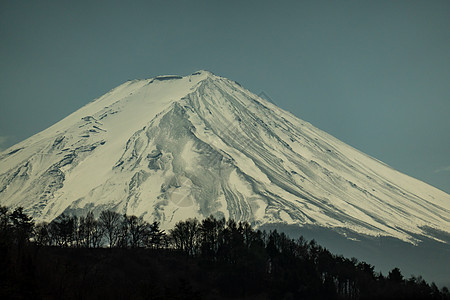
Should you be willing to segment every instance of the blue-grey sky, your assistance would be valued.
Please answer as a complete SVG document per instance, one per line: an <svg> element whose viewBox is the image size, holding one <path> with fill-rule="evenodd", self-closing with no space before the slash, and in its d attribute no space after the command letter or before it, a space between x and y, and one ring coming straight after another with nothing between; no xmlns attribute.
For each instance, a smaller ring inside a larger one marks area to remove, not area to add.
<svg viewBox="0 0 450 300"><path fill-rule="evenodd" d="M87 103L128 79L147 78L162 74L189 74L202 68L239 82L254 93L265 92L279 106L362 151L379 159L405 173L429 183L450 193L450 1L142 1L23 1L3 0L0 4L0 148L4 149L46 128Z"/></svg>

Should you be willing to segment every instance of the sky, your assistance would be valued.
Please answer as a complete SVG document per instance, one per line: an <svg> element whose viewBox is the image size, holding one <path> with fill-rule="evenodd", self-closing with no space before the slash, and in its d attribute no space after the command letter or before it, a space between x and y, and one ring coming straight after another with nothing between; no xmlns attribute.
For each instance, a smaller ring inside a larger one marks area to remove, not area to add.
<svg viewBox="0 0 450 300"><path fill-rule="evenodd" d="M129 79L148 78L165 74L187 75L201 69L235 80L254 93L264 92L280 107L360 150L384 162L398 170L450 193L450 1L217 1L64 1L24 1L0 0L0 149L5 149L50 126L89 102Z"/></svg>

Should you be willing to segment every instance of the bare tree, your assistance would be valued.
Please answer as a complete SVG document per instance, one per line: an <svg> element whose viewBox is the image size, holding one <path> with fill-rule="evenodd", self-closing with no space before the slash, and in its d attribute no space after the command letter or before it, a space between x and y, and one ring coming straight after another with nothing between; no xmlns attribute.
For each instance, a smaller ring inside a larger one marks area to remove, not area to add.
<svg viewBox="0 0 450 300"><path fill-rule="evenodd" d="M139 247L143 247L145 242L146 235L148 234L149 227L148 223L144 221L142 217L131 216L127 216L127 220L129 232L130 240L130 246L134 248Z"/></svg>
<svg viewBox="0 0 450 300"><path fill-rule="evenodd" d="M106 210L101 212L99 218L99 222L101 226L105 232L105 235L110 248L117 246L117 243L119 238L121 221L121 216L119 213L108 210Z"/></svg>
<svg viewBox="0 0 450 300"><path fill-rule="evenodd" d="M93 248L97 248L101 247L103 239L104 234L105 232L98 220L94 219L92 223L92 225L91 230L92 228L91 235L91 245Z"/></svg>
<svg viewBox="0 0 450 300"><path fill-rule="evenodd" d="M189 219L183 222L179 222L175 225L174 229L170 230L171 238L176 249L181 250L192 256L196 254L200 239L200 228L199 223L197 219Z"/></svg>
<svg viewBox="0 0 450 300"><path fill-rule="evenodd" d="M89 211L85 217L80 217L79 228L79 234L81 242L81 246L88 247L88 248L92 247L96 247L94 245L97 241L99 234L103 232L100 232L98 222L94 217L93 213Z"/></svg>

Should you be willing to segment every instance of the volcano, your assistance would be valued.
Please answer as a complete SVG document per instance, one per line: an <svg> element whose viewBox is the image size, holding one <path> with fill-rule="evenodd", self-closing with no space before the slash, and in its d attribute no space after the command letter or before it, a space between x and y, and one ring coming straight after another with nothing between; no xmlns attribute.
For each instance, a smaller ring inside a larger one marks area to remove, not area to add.
<svg viewBox="0 0 450 300"><path fill-rule="evenodd" d="M307 226L312 225L331 229L345 236L355 234L374 237L385 236L416 244L423 238L439 241L450 233L450 195L427 184L399 172L378 160L359 151L247 90L238 83L205 71L199 71L187 76L166 75L144 80L128 81L88 104L47 129L0 153L0 204L13 207L21 206L37 221L50 221L64 213L83 215L90 210L96 214L105 209L143 217L147 220L160 222L162 228L170 228L178 221L193 217L202 218L211 215L249 222L255 226L278 224Z"/></svg>

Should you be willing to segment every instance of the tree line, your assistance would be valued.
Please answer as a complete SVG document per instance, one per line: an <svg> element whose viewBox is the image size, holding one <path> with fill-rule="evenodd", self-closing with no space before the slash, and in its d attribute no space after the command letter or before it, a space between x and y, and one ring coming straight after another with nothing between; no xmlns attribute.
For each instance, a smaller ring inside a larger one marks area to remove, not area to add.
<svg viewBox="0 0 450 300"><path fill-rule="evenodd" d="M95 218L93 213L89 212L84 216L79 217L72 215L62 214L50 223L40 223L35 226L31 239L38 245L48 246L71 247L98 248L103 247L138 248L142 247L149 248L156 248L167 247L167 237L163 230L159 229L159 222L148 223L141 217L122 215L116 212L109 210L105 210L100 213L98 218Z"/></svg>
<svg viewBox="0 0 450 300"><path fill-rule="evenodd" d="M149 249L184 255L188 259L196 261L203 271L215 274L213 284L225 295L230 297L255 295L263 291L269 298L346 299L450 299L450 293L446 287L439 289L434 283L428 284L421 276L405 278L397 267L393 269L386 275L374 271L374 266L356 259L333 254L313 240L308 241L301 237L295 240L276 230L268 232L255 229L248 223L215 218L211 216L202 220L190 219L176 223L167 233L160 229L158 222L148 223L141 217L124 215L108 210L102 211L96 218L91 211L80 217L63 214L49 223L36 224L20 207L12 211L5 207L0 206L0 250L3 264L7 263L4 258L12 255L16 259L26 247L91 248Z"/></svg>

